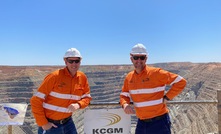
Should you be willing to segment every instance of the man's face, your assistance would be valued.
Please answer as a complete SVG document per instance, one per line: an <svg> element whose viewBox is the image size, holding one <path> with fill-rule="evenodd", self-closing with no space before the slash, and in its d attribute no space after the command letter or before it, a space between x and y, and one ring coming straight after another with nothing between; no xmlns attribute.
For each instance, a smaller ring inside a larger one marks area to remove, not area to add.
<svg viewBox="0 0 221 134"><path fill-rule="evenodd" d="M68 68L70 72L75 72L79 69L81 61L82 60L78 57L70 57L65 59L65 63Z"/></svg>
<svg viewBox="0 0 221 134"><path fill-rule="evenodd" d="M140 55L131 55L131 60L135 68L136 69L141 70L145 67L146 63L147 57L146 55L142 55L138 54Z"/></svg>

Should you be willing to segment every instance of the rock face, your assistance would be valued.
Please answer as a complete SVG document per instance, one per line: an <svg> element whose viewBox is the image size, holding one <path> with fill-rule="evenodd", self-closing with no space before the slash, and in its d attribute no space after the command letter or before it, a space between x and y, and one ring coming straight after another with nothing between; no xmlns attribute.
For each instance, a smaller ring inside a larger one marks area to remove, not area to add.
<svg viewBox="0 0 221 134"><path fill-rule="evenodd" d="M217 100L217 89L221 89L221 63L190 63L186 62L184 63L165 63L153 64L149 66L159 67L172 72L177 73L184 77L188 82L184 91L174 99L175 101L184 100L213 100ZM64 67L62 66L0 66L0 103L28 103L31 97L47 74L55 70ZM217 108L215 104L176 104L172 105L169 105L172 127L172 134L194 134L217 133L218 131ZM81 70L87 74L89 80L93 102L119 102L119 96L125 75L134 68L132 65L98 65L96 66L81 66ZM36 133L37 129L34 118L31 113L30 107L28 107L24 125L20 127L28 134ZM83 121L82 112L78 112L75 116L77 121L76 126L78 129L79 133L83 133ZM134 118L132 126L137 123L135 118Z"/></svg>
<svg viewBox="0 0 221 134"><path fill-rule="evenodd" d="M170 69L175 70L179 70L179 74L184 77L187 81L187 85L184 91L177 97L174 100L217 100L217 89L221 89L221 80L220 82L221 74L221 64L215 63L199 64L187 63L186 65L182 64L178 64L174 63L175 64L169 64L169 66L165 66L165 69L170 70ZM195 104L191 105L170 105L170 113L172 120L173 127L172 129L174 134L178 133L185 134L197 134L214 133L218 133L217 106L212 104Z"/></svg>

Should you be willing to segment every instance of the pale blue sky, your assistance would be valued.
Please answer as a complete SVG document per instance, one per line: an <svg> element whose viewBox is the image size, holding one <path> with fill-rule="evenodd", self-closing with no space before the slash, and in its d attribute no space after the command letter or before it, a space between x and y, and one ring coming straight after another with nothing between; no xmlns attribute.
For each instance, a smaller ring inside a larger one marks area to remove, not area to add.
<svg viewBox="0 0 221 134"><path fill-rule="evenodd" d="M221 0L0 0L0 65L64 65L63 56L66 50L72 47L77 48L81 53L83 57L82 65L99 65L122 64L131 64L129 57L130 49L137 43L143 43L147 48L149 55L148 63L177 62L192 62L196 63L203 62L221 62Z"/></svg>

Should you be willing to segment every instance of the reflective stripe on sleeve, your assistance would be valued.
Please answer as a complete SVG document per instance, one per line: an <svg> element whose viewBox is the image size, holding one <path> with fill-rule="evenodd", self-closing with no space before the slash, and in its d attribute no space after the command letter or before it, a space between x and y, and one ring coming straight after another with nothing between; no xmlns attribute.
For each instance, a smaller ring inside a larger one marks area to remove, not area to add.
<svg viewBox="0 0 221 134"><path fill-rule="evenodd" d="M59 112L67 113L71 113L71 111L70 111L66 108L53 105L47 103L43 103L43 107L47 109Z"/></svg>
<svg viewBox="0 0 221 134"><path fill-rule="evenodd" d="M161 87L152 88L144 89L130 90L130 92L129 90L130 94L147 94L154 93L158 92L163 91L165 90L165 86L163 86Z"/></svg>
<svg viewBox="0 0 221 134"><path fill-rule="evenodd" d="M130 97L130 94L127 92L123 92L121 93L120 94L120 95L128 97Z"/></svg>
<svg viewBox="0 0 221 134"><path fill-rule="evenodd" d="M178 82L182 80L184 78L178 75L177 78L169 85L173 85L173 84Z"/></svg>
<svg viewBox="0 0 221 134"><path fill-rule="evenodd" d="M44 94L40 92L36 92L34 96L36 96L42 99L45 99L45 94Z"/></svg>
<svg viewBox="0 0 221 134"><path fill-rule="evenodd" d="M87 97L91 98L91 95L89 94L85 94L80 98L84 98Z"/></svg>
<svg viewBox="0 0 221 134"><path fill-rule="evenodd" d="M163 99L159 99L159 100L148 101L144 102L134 102L134 106L137 107L143 107L156 105L161 104L163 101Z"/></svg>

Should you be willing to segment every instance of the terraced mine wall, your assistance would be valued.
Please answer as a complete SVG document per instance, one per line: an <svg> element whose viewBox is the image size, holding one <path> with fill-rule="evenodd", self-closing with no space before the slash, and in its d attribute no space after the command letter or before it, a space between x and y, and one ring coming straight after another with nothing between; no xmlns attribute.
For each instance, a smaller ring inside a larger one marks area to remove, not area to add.
<svg viewBox="0 0 221 134"><path fill-rule="evenodd" d="M186 62L184 63L166 63L152 64L151 66L159 67L179 74L187 80L187 85L184 91L172 101L203 101L208 100L213 101L217 101L217 90L221 88L221 63L192 63ZM36 91L45 76L52 71L64 67L62 66L0 66L0 103L29 103L31 97ZM195 134L218 133L218 112L216 104L174 104L169 106L172 125L172 134ZM100 65L96 66L82 66L81 69L88 77L91 90L91 94L93 98L92 103L107 102L119 102L119 96L125 75L130 71L133 70L133 66L129 65ZM25 123L21 126L13 126L13 133L26 134L33 134L37 133L37 126L31 112L30 106L29 105L25 118ZM86 109L113 108L120 108L119 104L114 106L108 105L94 106L92 105L84 110L80 110L72 116L77 126L79 134L83 134L83 115ZM7 126L0 126L0 133L5 134L7 133ZM136 123L136 117L132 117L132 132L133 134Z"/></svg>

